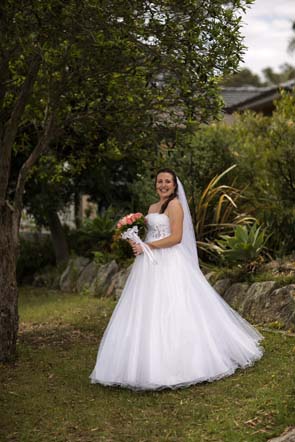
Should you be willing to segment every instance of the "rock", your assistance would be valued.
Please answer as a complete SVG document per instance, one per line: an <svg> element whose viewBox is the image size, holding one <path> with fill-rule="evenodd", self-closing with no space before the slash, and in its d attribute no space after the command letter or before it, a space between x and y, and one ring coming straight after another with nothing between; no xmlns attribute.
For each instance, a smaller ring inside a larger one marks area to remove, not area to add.
<svg viewBox="0 0 295 442"><path fill-rule="evenodd" d="M231 280L229 278L225 278L225 279L218 280L213 287L221 296L223 296L228 288L229 288L231 284Z"/></svg>
<svg viewBox="0 0 295 442"><path fill-rule="evenodd" d="M249 288L249 284L247 283L235 283L227 289L224 294L224 299L236 310L240 313L243 314L243 304L245 300L246 294Z"/></svg>
<svg viewBox="0 0 295 442"><path fill-rule="evenodd" d="M114 260L109 263L104 265L101 265L99 268L96 276L89 288L91 294L95 296L101 296L106 295L106 294L111 283L112 279L117 272L118 270L118 266L115 260Z"/></svg>
<svg viewBox="0 0 295 442"><path fill-rule="evenodd" d="M77 291L79 292L85 289L89 290L89 293L96 296L100 296L105 295L113 277L118 272L118 265L114 260L107 264L101 265L82 257L78 257L69 261L69 263L66 269L60 279L60 288L64 291Z"/></svg>
<svg viewBox="0 0 295 442"><path fill-rule="evenodd" d="M286 261L288 262L283 262L280 268L280 271L287 272L293 272L294 274L295 270L295 261Z"/></svg>
<svg viewBox="0 0 295 442"><path fill-rule="evenodd" d="M237 283L228 288L223 296L226 301L245 318L257 323L268 323L278 321L288 328L295 329L295 283L281 288L275 289L275 281L265 281L267 282L255 283L250 286L246 283Z"/></svg>
<svg viewBox="0 0 295 442"><path fill-rule="evenodd" d="M274 438L268 440L268 442L295 442L295 428L291 428L293 429L287 429L283 434L278 437Z"/></svg>
<svg viewBox="0 0 295 442"><path fill-rule="evenodd" d="M50 289L57 290L60 288L59 282L61 277L61 274L63 270L60 268L55 267L51 267L51 268L43 270L43 272L34 274L34 278L32 284L35 287L46 287Z"/></svg>
<svg viewBox="0 0 295 442"><path fill-rule="evenodd" d="M275 274L286 274L290 275L295 274L295 257L292 255L286 257L275 260L273 260L263 265L261 270L265 271L269 271Z"/></svg>
<svg viewBox="0 0 295 442"><path fill-rule="evenodd" d="M59 284L61 290L64 291L76 291L76 284L79 277L81 273L90 261L88 258L82 257L76 257L78 258L70 259L67 267L61 276Z"/></svg>
<svg viewBox="0 0 295 442"><path fill-rule="evenodd" d="M254 322L265 322L265 306L268 301L269 297L275 286L275 281L266 281L252 284L249 288L246 294L244 301L242 305L241 313L247 317L251 318Z"/></svg>
<svg viewBox="0 0 295 442"><path fill-rule="evenodd" d="M205 278L206 278L208 282L212 284L212 283L214 280L216 273L215 271L212 271L210 272L206 274L205 273Z"/></svg>
<svg viewBox="0 0 295 442"><path fill-rule="evenodd" d="M295 283L287 286L277 289L273 291L266 297L265 302L263 308L263 317L265 322L279 321L283 323L288 328L295 329Z"/></svg>
<svg viewBox="0 0 295 442"><path fill-rule="evenodd" d="M131 264L128 268L120 270L119 272L115 274L107 290L106 296L113 296L117 299L119 298L124 287L127 279L130 273L132 266Z"/></svg>
<svg viewBox="0 0 295 442"><path fill-rule="evenodd" d="M281 264L280 260L273 260L263 265L261 268L262 271L267 272L267 271L274 272L278 271L279 268Z"/></svg>
<svg viewBox="0 0 295 442"><path fill-rule="evenodd" d="M97 276L100 267L101 266L93 261L83 268L78 278L76 285L76 290L79 292L85 289L89 289L92 284Z"/></svg>

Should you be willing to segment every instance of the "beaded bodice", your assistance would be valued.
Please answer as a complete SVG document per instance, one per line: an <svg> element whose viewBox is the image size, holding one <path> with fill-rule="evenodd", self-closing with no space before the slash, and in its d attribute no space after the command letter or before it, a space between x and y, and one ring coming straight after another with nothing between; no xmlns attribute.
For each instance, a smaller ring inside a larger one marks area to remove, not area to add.
<svg viewBox="0 0 295 442"><path fill-rule="evenodd" d="M170 228L170 224L169 217L165 214L153 213L149 213L146 217L148 229L147 235L145 239L145 241L153 241L161 239L166 237L170 235L171 231Z"/></svg>

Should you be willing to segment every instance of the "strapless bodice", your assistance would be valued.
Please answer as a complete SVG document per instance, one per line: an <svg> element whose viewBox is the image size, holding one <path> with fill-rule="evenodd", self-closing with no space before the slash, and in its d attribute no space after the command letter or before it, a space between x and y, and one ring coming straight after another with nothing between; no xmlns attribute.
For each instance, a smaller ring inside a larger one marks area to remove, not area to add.
<svg viewBox="0 0 295 442"><path fill-rule="evenodd" d="M151 214L146 215L147 226L148 228L147 235L145 239L145 241L149 241L158 240L166 237L170 235L171 234L169 217L165 214L153 213L149 213Z"/></svg>

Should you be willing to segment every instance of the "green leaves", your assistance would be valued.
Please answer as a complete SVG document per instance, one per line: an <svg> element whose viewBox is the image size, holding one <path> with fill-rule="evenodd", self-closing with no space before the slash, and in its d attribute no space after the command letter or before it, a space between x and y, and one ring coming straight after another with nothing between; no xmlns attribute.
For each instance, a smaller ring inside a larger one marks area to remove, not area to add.
<svg viewBox="0 0 295 442"><path fill-rule="evenodd" d="M64 2L60 0L33 0L29 2L1 2L0 12L3 22L0 31L0 53L7 62L7 68L0 80L4 86L0 102L1 121L8 121L22 85L27 75L31 57L37 53L41 60L40 69L20 122L17 137L22 143L16 142L14 152L15 167L12 172L11 187L16 181L19 166L32 151L44 133L44 123L49 113L54 115L56 137L49 153L53 156L49 185L53 185L52 192L56 196L52 199L59 208L71 200L73 193L84 191L91 193L103 207L115 198L125 200L126 196L118 191L118 184L128 190L134 180L134 170L143 170L142 161L147 160L152 170L157 165L160 142L168 144L179 130L189 130L218 116L222 105L219 94L217 76L235 70L241 55L240 15L243 8L249 3L245 0L237 0L229 7L218 1L205 0L201 5L197 0L154 2L138 1L134 2L85 0L81 2L71 0ZM44 164L40 164L40 182L45 179ZM32 192L38 191L39 186L31 186ZM65 195L57 204L58 195ZM62 167L68 163L67 171ZM136 194L129 199L136 200Z"/></svg>
<svg viewBox="0 0 295 442"><path fill-rule="evenodd" d="M202 242L202 246L205 246L202 241L214 238L218 232L231 231L237 224L248 223L254 219L246 214L241 214L237 209L237 202L240 198L242 192L235 187L219 183L222 178L236 167L236 165L232 165L222 173L212 178L200 196L196 210L197 219L196 228L197 239Z"/></svg>
<svg viewBox="0 0 295 442"><path fill-rule="evenodd" d="M259 228L256 223L251 226L243 225L239 225L235 227L234 234L233 236L227 235L220 235L220 239L216 241L217 246L215 247L215 251L220 255L223 260L233 262L250 262L258 258L265 248L265 245L269 237L266 234L266 230L259 226Z"/></svg>
<svg viewBox="0 0 295 442"><path fill-rule="evenodd" d="M193 119L200 122L217 115L221 105L217 85L212 79L218 74L234 70L239 62L241 50L240 13L249 2L245 0L236 1L229 9L221 2L204 1L201 9L198 1L191 0L182 4L173 1L148 3L140 2L122 5L122 1L101 2L85 1L78 4L73 0L66 2L55 0L48 2L38 0L18 6L8 2L0 8L9 17L2 31L10 38L1 40L1 53L9 52L9 45L18 47L16 53L11 56L10 69L15 72L16 81L25 74L29 55L37 50L42 56L42 66L32 99L37 110L45 111L49 99L52 94L64 96L64 100L60 100L56 110L60 115L60 125L69 110L69 102L77 101L82 104L101 98L101 94L106 95L113 106L104 107L102 100L96 110L102 125L101 112L105 110L106 128L110 131L110 114L114 123L118 118L118 111L123 115L122 121L128 122L129 130L140 124L141 130L146 130L148 118L157 108L159 102L162 108L180 106L184 124L186 119ZM159 75L165 75L160 88L149 87L158 81ZM137 114L138 107L144 111Z"/></svg>
<svg viewBox="0 0 295 442"><path fill-rule="evenodd" d="M295 100L293 92L287 91L281 93L281 97L275 103L275 108L271 117L263 116L248 112L237 118L231 129L232 133L231 150L235 153L239 171L238 181L249 183L246 193L249 201L248 206L258 219L266 225L273 234L269 242L269 246L275 254L288 253L294 249L295 245L294 237L295 223L294 205L295 199L295 124Z"/></svg>

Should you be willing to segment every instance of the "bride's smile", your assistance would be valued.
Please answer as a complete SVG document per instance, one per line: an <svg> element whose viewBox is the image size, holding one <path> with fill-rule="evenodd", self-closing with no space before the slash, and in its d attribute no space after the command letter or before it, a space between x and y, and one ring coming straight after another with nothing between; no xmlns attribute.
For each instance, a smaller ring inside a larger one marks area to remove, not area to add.
<svg viewBox="0 0 295 442"><path fill-rule="evenodd" d="M156 189L158 194L161 199L165 199L169 197L173 193L175 189L175 185L171 176L171 174L167 173L163 172L165 173L160 173L157 177L156 185Z"/></svg>

